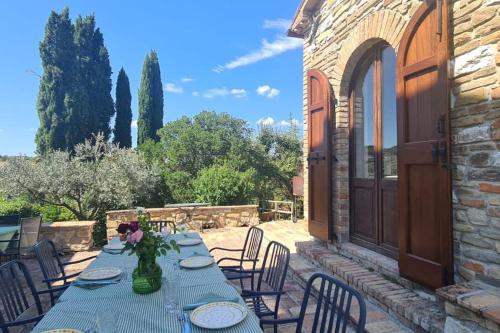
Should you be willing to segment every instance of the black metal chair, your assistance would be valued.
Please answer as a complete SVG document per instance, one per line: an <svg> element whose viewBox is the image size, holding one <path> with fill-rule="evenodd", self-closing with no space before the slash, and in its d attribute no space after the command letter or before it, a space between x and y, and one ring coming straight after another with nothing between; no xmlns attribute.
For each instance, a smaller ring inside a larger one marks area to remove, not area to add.
<svg viewBox="0 0 500 333"><path fill-rule="evenodd" d="M20 218L21 229L20 250L20 255L26 255L32 252L34 247L37 243L39 241L39 237L42 220L42 216L35 216L37 217Z"/></svg>
<svg viewBox="0 0 500 333"><path fill-rule="evenodd" d="M0 248L0 265L4 258L8 259L6 261L15 259L19 259L20 255L20 250L22 230L22 226L20 223L20 215L5 215L0 217L0 227L16 227L20 229L16 232L11 239L4 240L0 240L0 244L3 244L2 248L4 248L2 251Z"/></svg>
<svg viewBox="0 0 500 333"><path fill-rule="evenodd" d="M26 267L22 262L15 260L0 266L0 331L3 333L8 333L10 328L31 324L35 324L43 318L43 311L39 296L42 292L37 292L30 274ZM32 311L34 305L36 308L36 314L29 317L27 312Z"/></svg>
<svg viewBox="0 0 500 333"><path fill-rule="evenodd" d="M300 312L299 317L286 318L282 319L261 319L261 326L268 325L278 325L283 324L296 323L296 333L301 333L307 306L316 281L320 281L317 293L317 304L314 313L314 319L312 324L311 333L325 333L336 332L334 333L346 332L347 326L350 320L350 314L353 298L356 298L359 308L359 317L355 325L355 332L360 333L364 332L366 320L366 305L364 299L358 291L341 281L331 276L321 273L314 273L310 278L307 284Z"/></svg>
<svg viewBox="0 0 500 333"><path fill-rule="evenodd" d="M252 289L254 289L254 279L255 269L263 238L263 230L256 227L251 227L247 233L243 248L237 249L233 249L217 247L210 249L210 253L215 250L234 252L241 252L240 258L224 257L218 260L217 264L225 275L228 280L240 279L241 288L243 289L243 279L247 278L251 278ZM245 272L244 263L249 262L253 263L250 272ZM237 262L237 265L220 265L220 262L228 261Z"/></svg>
<svg viewBox="0 0 500 333"><path fill-rule="evenodd" d="M272 316L277 319L278 312L281 295L284 294L283 290L290 258L290 252L288 248L280 243L272 240L266 249L261 269L255 271L259 276L257 286L255 290L242 290L242 296L245 300L247 304L259 318ZM273 297L275 302L273 309L265 302L265 297ZM274 325L274 331L277 332L277 325Z"/></svg>
<svg viewBox="0 0 500 333"><path fill-rule="evenodd" d="M90 260L97 257L93 256L78 260L69 262L61 262L59 255L54 244L51 240L43 240L34 245L34 250L36 258L39 264L44 278L43 282L47 283L46 284L51 298L51 302L54 306L55 300L59 295L59 291L63 290L69 286L71 282L68 280L78 276L81 272L71 274L67 275L65 271L65 267ZM54 283L61 282L62 281L62 286L54 286Z"/></svg>
<svg viewBox="0 0 500 333"><path fill-rule="evenodd" d="M174 234L176 233L175 222L171 221L163 221L151 220L147 222L149 223L148 224L151 229L157 232L161 232L162 228L165 227L171 227L173 230Z"/></svg>

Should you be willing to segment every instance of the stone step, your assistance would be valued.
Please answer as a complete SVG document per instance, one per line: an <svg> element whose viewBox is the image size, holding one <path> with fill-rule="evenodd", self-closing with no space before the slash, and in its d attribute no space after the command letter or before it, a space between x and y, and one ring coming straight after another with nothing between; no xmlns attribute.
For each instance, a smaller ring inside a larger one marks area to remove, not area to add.
<svg viewBox="0 0 500 333"><path fill-rule="evenodd" d="M368 311L366 332L373 332L443 332L446 314L433 296L428 294L406 288L393 279L360 264L350 259L335 253L318 242L311 241L296 243L298 255L292 257L290 265L290 276L303 286L314 272L322 271L328 274L332 274L354 287L364 295L367 302Z"/></svg>

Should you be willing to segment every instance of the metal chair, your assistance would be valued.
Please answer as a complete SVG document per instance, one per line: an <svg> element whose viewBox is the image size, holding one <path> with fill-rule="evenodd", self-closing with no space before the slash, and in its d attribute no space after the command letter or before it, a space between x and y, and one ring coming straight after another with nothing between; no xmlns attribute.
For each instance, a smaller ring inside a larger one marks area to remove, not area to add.
<svg viewBox="0 0 500 333"><path fill-rule="evenodd" d="M63 290L71 284L68 280L78 276L80 272L67 275L65 271L65 267L71 265L87 261L96 258L96 256L92 256L87 258L69 262L61 262L59 255L54 244L51 240L43 240L34 245L34 250L36 258L40 266L44 278L43 282L47 283L48 293L50 294L52 306L55 304L55 299L60 295L54 291L57 291ZM63 283L62 287L52 285L55 283L62 281Z"/></svg>
<svg viewBox="0 0 500 333"><path fill-rule="evenodd" d="M364 299L358 291L346 284L331 276L321 273L314 273L310 278L307 284L300 312L299 317L280 319L260 319L261 326L268 325L278 325L283 324L296 323L296 333L301 333L302 331L306 309L313 289L317 289L317 304L314 313L314 319L312 325L311 333L325 333L336 332L334 333L346 332L349 321L353 298L356 298L359 308L359 317L355 325L356 327L355 332L360 333L364 332L366 320L366 305Z"/></svg>
<svg viewBox="0 0 500 333"><path fill-rule="evenodd" d="M290 258L290 252L288 248L280 243L273 241L268 245L265 253L261 269L254 272L259 273L259 276L256 290L242 290L242 296L245 300L247 304L255 313L259 318L272 316L277 319L278 312L281 295L284 294L283 289ZM274 297L275 302L273 310L267 305L264 299L267 295ZM264 290L263 281L268 288ZM277 327L275 324L274 331L277 332Z"/></svg>
<svg viewBox="0 0 500 333"><path fill-rule="evenodd" d="M37 243L39 239L39 237L42 220L41 216L37 216L35 217L21 218L20 222L21 226L20 252L21 255L25 255L29 254Z"/></svg>
<svg viewBox="0 0 500 333"><path fill-rule="evenodd" d="M172 227L174 234L176 233L175 224L173 221L161 221L151 220L147 222L150 228L155 231L160 233L163 227Z"/></svg>
<svg viewBox="0 0 500 333"><path fill-rule="evenodd" d="M31 324L35 324L43 318L43 311L39 296L42 292L37 292L30 274L27 268L22 262L15 260L0 266L0 331L3 333L8 333L10 328ZM36 315L28 318L23 319L22 316L26 315L26 312L32 310L34 305L36 308Z"/></svg>
<svg viewBox="0 0 500 333"><path fill-rule="evenodd" d="M234 252L241 252L240 258L224 257L218 260L217 264L225 275L228 280L240 279L241 288L243 289L243 278L251 278L251 285L254 290L254 276L255 272L242 272L245 270L243 266L244 262L251 262L252 266L251 271L255 271L255 267L258 260L258 257L263 238L263 230L256 227L251 227L247 233L243 248L237 249L233 249L217 247L210 249L210 253L215 250ZM220 262L229 261L237 262L237 265L220 265Z"/></svg>
<svg viewBox="0 0 500 333"><path fill-rule="evenodd" d="M0 244L7 244L0 249L0 264L3 260L3 258L7 258L7 260L19 259L20 253L20 249L22 230L22 225L20 225L20 215L7 215L3 216L0 216L0 227L15 227L19 228L12 238L8 239L0 240Z"/></svg>

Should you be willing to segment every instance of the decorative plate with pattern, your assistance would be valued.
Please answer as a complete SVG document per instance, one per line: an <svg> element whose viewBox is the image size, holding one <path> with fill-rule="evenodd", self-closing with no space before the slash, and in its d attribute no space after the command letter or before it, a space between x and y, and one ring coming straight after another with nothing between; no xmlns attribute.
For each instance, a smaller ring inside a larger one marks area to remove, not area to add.
<svg viewBox="0 0 500 333"><path fill-rule="evenodd" d="M237 303L229 302L214 302L196 308L190 315L191 322L198 327L209 329L221 329L231 327L239 323L245 319L248 312L246 307Z"/></svg>
<svg viewBox="0 0 500 333"><path fill-rule="evenodd" d="M201 239L197 238L183 238L185 239L181 239L176 242L178 246L191 246L200 244L202 241Z"/></svg>
<svg viewBox="0 0 500 333"><path fill-rule="evenodd" d="M183 260L179 263L181 267L186 268L192 269L201 268L208 266L214 263L214 259L212 257L206 256L192 256L194 257L190 257Z"/></svg>
<svg viewBox="0 0 500 333"><path fill-rule="evenodd" d="M79 276L80 279L87 280L100 280L111 279L116 277L122 274L122 270L116 267L99 267L101 268L88 269L82 272Z"/></svg>
<svg viewBox="0 0 500 333"><path fill-rule="evenodd" d="M42 332L43 333L83 333L82 331L74 329L64 328L62 329L55 329Z"/></svg>

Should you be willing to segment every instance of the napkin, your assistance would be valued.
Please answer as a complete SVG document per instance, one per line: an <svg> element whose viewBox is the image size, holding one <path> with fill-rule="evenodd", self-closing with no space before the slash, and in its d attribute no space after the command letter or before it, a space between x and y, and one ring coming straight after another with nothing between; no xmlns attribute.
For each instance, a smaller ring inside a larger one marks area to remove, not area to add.
<svg viewBox="0 0 500 333"><path fill-rule="evenodd" d="M218 294L213 293L209 293L200 297L193 303L183 306L183 311L188 311L196 309L196 308L209 303L220 302L229 302L238 303L239 301L239 297L235 296L236 297L225 297Z"/></svg>

